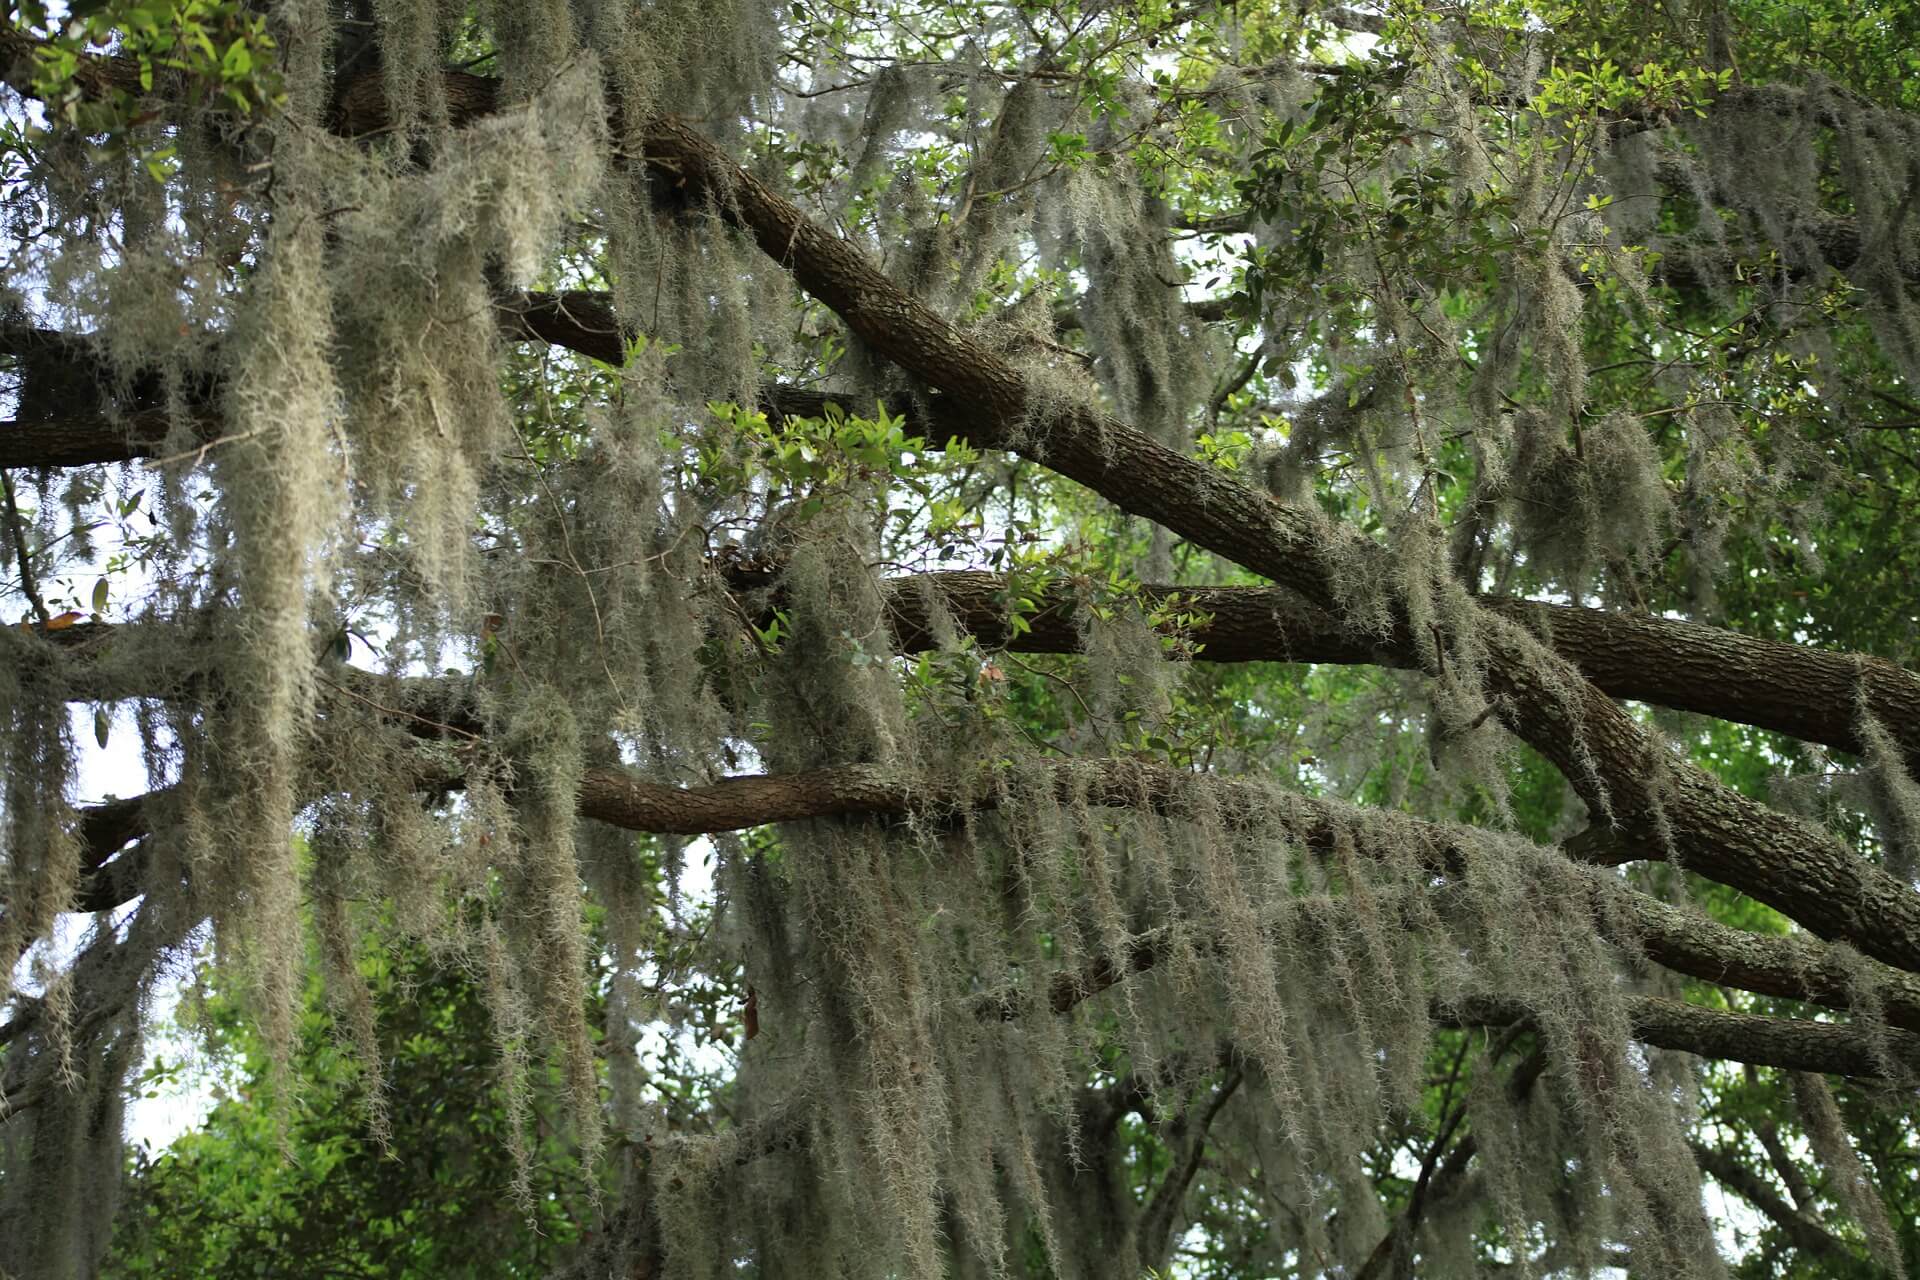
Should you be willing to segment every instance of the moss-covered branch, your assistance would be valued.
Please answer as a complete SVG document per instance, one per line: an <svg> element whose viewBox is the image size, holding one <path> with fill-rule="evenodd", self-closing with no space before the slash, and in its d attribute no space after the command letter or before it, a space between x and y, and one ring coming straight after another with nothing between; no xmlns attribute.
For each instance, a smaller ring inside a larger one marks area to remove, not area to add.
<svg viewBox="0 0 1920 1280"><path fill-rule="evenodd" d="M1920 770L1920 677L1872 655L1830 652L1680 620L1499 597L1480 597L1482 608L1525 627L1608 696L1716 717L1856 754L1862 753L1859 712L1864 706L1899 745L1909 769ZM1150 602L1178 594L1184 611L1202 616L1184 635L1205 662L1291 662L1412 667L1414 646L1407 635L1382 636L1304 603L1292 592L1274 588L1147 585L1141 595ZM1001 574L953 570L900 577L887 583L888 617L900 653L932 648L934 603L985 648L1025 653L1072 653L1083 643L1073 585L1053 584L1014 627ZM115 628L85 623L42 635L67 654L83 659L60 674L74 685L72 696L94 700L166 694L168 680L180 678L179 664L112 673L111 666L87 661L115 648ZM774 574L740 578L741 587L778 584ZM190 645L168 646L188 658Z"/></svg>
<svg viewBox="0 0 1920 1280"><path fill-rule="evenodd" d="M651 783L621 769L588 770L579 788L579 814L629 831L702 836L784 822L832 819L943 819L997 807L1002 797L991 770L965 780L926 778L879 766L846 766L793 774L741 776L698 788ZM1863 1012L1907 1031L1920 1032L1920 979L1843 954L1806 936L1767 936L1734 929L1633 891L1596 869L1583 883L1591 901L1568 901L1567 909L1591 913L1624 949L1692 978L1762 994ZM1359 822L1360 812L1338 802L1216 778L1209 783L1251 821L1283 821L1289 837L1324 855L1354 840L1411 843L1434 875L1468 875L1479 833L1396 815L1385 825ZM1054 784L1062 794L1096 805L1146 809L1176 817L1190 809L1199 776L1137 760L1088 760L1054 766ZM82 810L81 825L90 877L82 886L85 910L105 910L140 893L139 850L116 853L146 832L159 793ZM1102 956L1077 973L1061 975L1049 988L1049 1003L1058 1013L1159 962L1169 940L1152 930L1137 936L1122 956ZM996 1016L1019 1016L1022 1008L988 1002ZM1527 846L1515 841L1510 856L1527 856Z"/></svg>
<svg viewBox="0 0 1920 1280"><path fill-rule="evenodd" d="M977 447L1012 451L1087 486L1114 504L1338 613L1356 592L1381 589L1392 622L1389 634L1408 637L1410 662L1438 674L1447 647L1468 646L1484 661L1484 683L1504 724L1558 767L1601 824L1671 851L1691 869L1750 895L1827 937L1843 938L1883 961L1920 973L1920 893L1863 860L1831 835L1741 796L1698 769L1672 759L1623 708L1518 628L1484 615L1436 620L1431 644L1411 626L1415 611L1384 548L1351 530L1329 525L1317 510L1275 502L1195 458L1172 451L1139 430L1087 406L1039 402L1020 371L904 291L857 247L817 224L681 121L663 117L644 128L648 162L662 175L707 197L869 345L967 412L952 415L957 432Z"/></svg>

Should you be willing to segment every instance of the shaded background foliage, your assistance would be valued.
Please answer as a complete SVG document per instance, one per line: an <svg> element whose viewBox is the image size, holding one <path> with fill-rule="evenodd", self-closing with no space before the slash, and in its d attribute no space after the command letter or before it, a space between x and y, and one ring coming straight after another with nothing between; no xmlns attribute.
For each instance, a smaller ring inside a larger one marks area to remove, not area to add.
<svg viewBox="0 0 1920 1280"><path fill-rule="evenodd" d="M291 1075L298 1094L279 1106L271 1091L288 1083L269 1069L244 1017L212 1007L202 1015L220 1034L211 1047L229 1067L237 1088L221 1089L203 1123L161 1150L135 1149L107 1274L155 1277L289 1275L421 1276L546 1275L577 1242L590 1192L551 1118L537 1122L544 1139L534 1153L532 1212L515 1193L516 1169L498 1085L498 1054L489 1036L473 1034L488 1018L482 994L467 977L414 954L380 958L368 980L380 1015L378 1048L389 1085L380 1103L389 1119L385 1146L368 1134L365 1091L317 996L301 1022ZM187 1068L163 1056L139 1083L157 1090Z"/></svg>

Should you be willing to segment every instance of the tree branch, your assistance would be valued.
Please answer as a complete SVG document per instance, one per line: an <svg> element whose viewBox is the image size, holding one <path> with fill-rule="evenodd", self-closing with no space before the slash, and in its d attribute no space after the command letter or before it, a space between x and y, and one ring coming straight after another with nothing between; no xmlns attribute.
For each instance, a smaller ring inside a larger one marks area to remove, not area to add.
<svg viewBox="0 0 1920 1280"><path fill-rule="evenodd" d="M787 775L736 777L702 787L682 788L644 781L620 769L590 770L579 787L580 814L624 829L686 835L709 834L783 822L833 818L944 818L997 806L999 796L990 770L969 778L925 778L875 765L851 765ZM1773 937L1737 930L1651 898L1595 871L1590 879L1592 902L1567 904L1619 929L1615 943L1678 973L1715 984L1881 1016L1892 1026L1920 1033L1920 979L1841 954L1805 935ZM1323 854L1356 839L1364 852L1368 829L1380 830L1379 840L1419 849L1422 863L1436 875L1463 876L1478 833L1237 780L1213 779L1229 809L1284 823L1289 837ZM1187 811L1198 775L1137 760L1064 761L1052 766L1059 795L1097 805L1144 809L1176 817ZM90 872L97 873L123 846L145 834L163 792L82 810L81 831ZM1049 1002L1060 1012L1158 961L1168 939L1152 931L1137 936L1124 956L1098 958L1085 971L1055 979ZM82 888L89 910L106 909L138 893L138 850L116 859L111 890L94 874ZM462 718L454 681L441 692L447 703L408 702L431 710L434 724ZM1019 1009L992 1004L992 1016L1017 1016Z"/></svg>
<svg viewBox="0 0 1920 1280"><path fill-rule="evenodd" d="M1243 1071L1231 1065L1196 1120L1184 1114L1175 1123L1173 1136L1180 1140L1179 1148L1159 1187L1155 1191L1141 1217L1138 1235L1157 1262L1162 1264L1174 1245L1178 1212L1203 1163L1209 1132L1215 1120L1243 1082Z"/></svg>
<svg viewBox="0 0 1920 1280"><path fill-rule="evenodd" d="M1748 1168L1732 1153L1694 1141L1689 1145L1700 1168L1728 1189L1738 1194L1775 1224L1795 1248L1814 1257L1858 1262L1861 1258L1840 1239L1815 1220L1794 1207L1773 1191L1761 1177Z"/></svg>
<svg viewBox="0 0 1920 1280"><path fill-rule="evenodd" d="M21 591L27 598L40 625L44 628L50 623L50 614L39 590L32 564L32 552L26 539L24 526L11 476L5 468L0 468L0 497L4 498L5 515L13 554L19 574Z"/></svg>
<svg viewBox="0 0 1920 1280"><path fill-rule="evenodd" d="M1714 1009L1656 997L1630 997L1625 1000L1633 1039L1653 1046L1687 1052L1705 1058L1849 1076L1903 1078L1920 1064L1920 1034L1798 1019L1790 1019ZM1461 1000L1448 1013L1456 1025L1512 1026L1533 1024L1534 1012L1501 996Z"/></svg>
<svg viewBox="0 0 1920 1280"><path fill-rule="evenodd" d="M1741 635L1727 629L1678 620L1500 597L1479 597L1482 608L1529 631L1608 695L1747 724L1857 754L1864 750L1857 731L1861 702L1897 738L1911 769L1920 773L1920 676L1871 655L1836 653ZM1158 604L1177 592L1183 610L1207 615L1207 620L1186 632L1207 662L1278 661L1417 667L1414 639L1402 629L1383 635L1306 604L1295 593L1271 588L1147 586L1143 598ZM1073 587L1059 584L1040 597L1024 634L1012 627L1003 578L995 574L955 572L896 579L888 584L889 618L903 653L932 647L929 595L984 646L1023 652L1071 652L1081 643Z"/></svg>
<svg viewBox="0 0 1920 1280"><path fill-rule="evenodd" d="M1425 669L1439 660L1406 623L1411 614L1388 550L1351 530L1330 526L1316 510L1273 502L1200 460L1167 449L1135 428L1087 407L1037 403L1020 371L899 288L855 246L819 226L683 123L663 116L642 129L649 166L707 198L874 349L937 391L958 431L977 447L1012 451L1085 485L1118 506L1336 612L1354 583L1366 582L1383 590L1395 632L1414 641L1405 658ZM1690 868L1794 917L1821 936L1843 938L1885 962L1920 973L1920 893L1862 859L1832 835L1755 803L1658 747L1632 717L1568 666L1555 662L1522 630L1483 614L1471 625L1472 644L1485 657L1487 690L1507 727L1556 765L1596 817L1625 837L1668 850Z"/></svg>

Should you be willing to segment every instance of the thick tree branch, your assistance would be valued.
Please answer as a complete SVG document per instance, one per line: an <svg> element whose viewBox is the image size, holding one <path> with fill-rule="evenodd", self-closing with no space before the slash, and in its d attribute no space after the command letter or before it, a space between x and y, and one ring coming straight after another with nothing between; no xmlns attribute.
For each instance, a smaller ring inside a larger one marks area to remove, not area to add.
<svg viewBox="0 0 1920 1280"><path fill-rule="evenodd" d="M1859 709L1864 705L1900 744L1909 769L1920 773L1920 677L1870 655L1837 653L1761 639L1686 621L1495 597L1481 597L1482 608L1525 627L1608 695L1737 722L1859 754ZM1203 662L1273 661L1411 667L1414 647L1408 636L1376 634L1302 602L1296 594L1278 588L1145 586L1141 595L1151 605L1178 594L1182 609L1206 618L1185 632ZM1016 629L1003 576L986 572L949 571L899 577L886 583L889 620L899 652L932 649L936 609L987 647L1026 653L1071 653L1082 645L1078 589L1070 582L1051 585ZM165 646L182 660L117 672L69 663L61 672L76 697L95 700L164 695L188 671L192 645L176 641ZM100 659L116 648L117 628L84 624L40 635L67 655ZM778 585L777 574L729 570L729 583L742 590Z"/></svg>
<svg viewBox="0 0 1920 1280"><path fill-rule="evenodd" d="M989 780L916 779L876 766L846 766L781 777L743 777L697 789L648 784L618 770L590 772L581 787L581 814L627 829L697 834L776 822L840 816L901 817L914 813L938 817L967 808L991 808L998 798ZM1920 983L1909 975L1846 963L1812 941L1768 938L1735 930L1595 878L1591 910L1597 920L1625 918L1627 934L1615 940L1671 969L1703 980L1843 1008L1865 999L1894 1026L1920 1032ZM1066 797L1084 796L1088 803L1147 808L1175 816L1185 810L1196 775L1136 760L1065 762L1056 767L1056 785ZM1317 850L1329 850L1361 829L1344 806L1320 798L1270 792L1246 783L1216 782L1233 795L1233 807L1271 821L1285 804L1288 834ZM1049 1001L1058 1012L1159 961L1167 939L1150 932L1137 938L1126 956L1097 959L1085 972L1055 980ZM1458 875L1467 867L1470 834L1396 815L1394 839L1413 843L1436 873Z"/></svg>
<svg viewBox="0 0 1920 1280"><path fill-rule="evenodd" d="M1202 460L1170 451L1137 429L1089 408L1036 403L1021 372L896 286L860 249L813 222L684 123L661 117L643 128L648 163L658 172L708 198L870 346L938 391L957 432L980 448L1010 450L1085 485L1115 504L1335 612L1361 584L1381 588L1395 628L1414 642L1406 657L1437 672L1441 650L1412 633L1410 606L1397 587L1402 575L1384 548L1347 529L1330 527L1316 510L1280 504L1239 484ZM1920 972L1920 894L1865 861L1831 835L1755 803L1663 751L1621 707L1565 665L1552 662L1521 630L1483 615L1471 628L1473 645L1486 657L1486 687L1505 724L1560 769L1594 814L1625 837L1668 850L1689 867L1782 911L1824 936L1845 938L1878 959Z"/></svg>
<svg viewBox="0 0 1920 1280"><path fill-rule="evenodd" d="M570 350L610 364L623 364L631 335L622 329L613 311L609 294L593 291L570 291L558 293L529 292L511 295L496 302L496 312L502 331L510 338L539 341Z"/></svg>
<svg viewBox="0 0 1920 1280"><path fill-rule="evenodd" d="M1608 695L1742 723L1859 754L1859 709L1863 704L1900 744L1911 768L1920 773L1920 677L1870 655L1835 653L1740 635L1727 629L1677 620L1497 597L1480 597L1482 608L1528 629ZM1414 667L1415 642L1405 633L1378 634L1306 604L1290 591L1260 588L1148 586L1143 596L1157 603L1178 592L1182 609L1209 616L1187 634L1207 661L1281 661ZM1071 586L1056 587L1041 598L1024 634L1011 626L1003 581L998 575L960 572L899 579L889 584L889 611L901 650L915 651L932 645L928 595L985 645L1025 652L1070 652L1079 646L1079 628Z"/></svg>
<svg viewBox="0 0 1920 1280"><path fill-rule="evenodd" d="M157 455L169 429L163 414L149 413L127 418L119 425L95 415L35 421L0 421L0 467L27 468L66 467L126 461Z"/></svg>
<svg viewBox="0 0 1920 1280"><path fill-rule="evenodd" d="M73 75L82 93L91 98L105 97L116 91L134 95L142 94L140 69L137 60L117 55L95 54L80 57L74 66ZM0 28L0 80L24 96L33 96L32 63L37 50L46 43L22 31L10 22Z"/></svg>

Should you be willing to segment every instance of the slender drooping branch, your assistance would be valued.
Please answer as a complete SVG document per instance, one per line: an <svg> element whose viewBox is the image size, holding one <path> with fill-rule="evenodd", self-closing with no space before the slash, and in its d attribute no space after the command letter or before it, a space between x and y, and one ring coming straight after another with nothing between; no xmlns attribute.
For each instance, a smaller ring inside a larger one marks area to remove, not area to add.
<svg viewBox="0 0 1920 1280"><path fill-rule="evenodd" d="M1632 996L1623 1001L1632 1037L1641 1043L1693 1054L1702 1058L1866 1078L1906 1078L1920 1068L1920 1032L1776 1017L1713 1009L1665 998ZM975 1004L976 1016L1023 1017L1042 1012L1064 1013L1133 975L1152 969L1171 953L1166 930L1154 930L1120 960L1101 956L1077 972L1062 972L1046 985L1051 998L1038 1010L1009 997L978 999ZM1505 996L1462 996L1434 1006L1430 1013L1437 1024L1454 1027L1535 1027L1538 1012Z"/></svg>
<svg viewBox="0 0 1920 1280"><path fill-rule="evenodd" d="M1812 1256L1839 1260L1858 1261L1857 1255L1846 1244L1817 1221L1790 1204L1732 1153L1696 1141L1689 1144L1699 1167L1724 1186L1739 1195L1776 1225L1795 1248Z"/></svg>
<svg viewBox="0 0 1920 1280"><path fill-rule="evenodd" d="M1497 597L1482 597L1479 604L1491 613L1527 628L1607 695L1747 724L1847 752L1860 754L1860 709L1864 706L1898 743L1910 767L1920 773L1920 677L1876 657L1796 646L1678 620ZM1204 663L1267 661L1410 667L1414 648L1410 637L1379 634L1346 622L1280 588L1147 585L1139 596L1151 608L1177 598L1180 612L1199 618L1180 633ZM984 647L1024 653L1071 653L1082 645L1081 589L1070 581L1048 585L1016 626L1005 577L990 572L952 571L902 576L885 583L888 620L898 652L915 653L936 647L934 611L942 612ZM158 680L183 678L193 645L168 643L181 660L122 672L120 684L95 680L77 666L63 673L77 698L96 700L171 694ZM116 631L96 623L41 634L50 644L78 657L112 651ZM778 586L778 570L746 575L727 571L742 591Z"/></svg>
<svg viewBox="0 0 1920 1280"><path fill-rule="evenodd" d="M1905 1078L1920 1068L1920 1032L1766 1016L1712 1009L1668 999L1634 996L1624 1001L1632 1038L1648 1045L1687 1052L1704 1058L1868 1078ZM1062 971L1045 985L1049 995L1043 1010L1061 1014L1136 974L1153 969L1171 953L1171 934L1163 927L1139 936L1122 957L1100 955L1077 971ZM1533 1027L1537 1011L1507 998L1489 995L1464 997L1433 1008L1435 1022L1450 1026ZM1009 995L976 1000L975 1016L1009 1018L1030 1016L1040 1011Z"/></svg>

